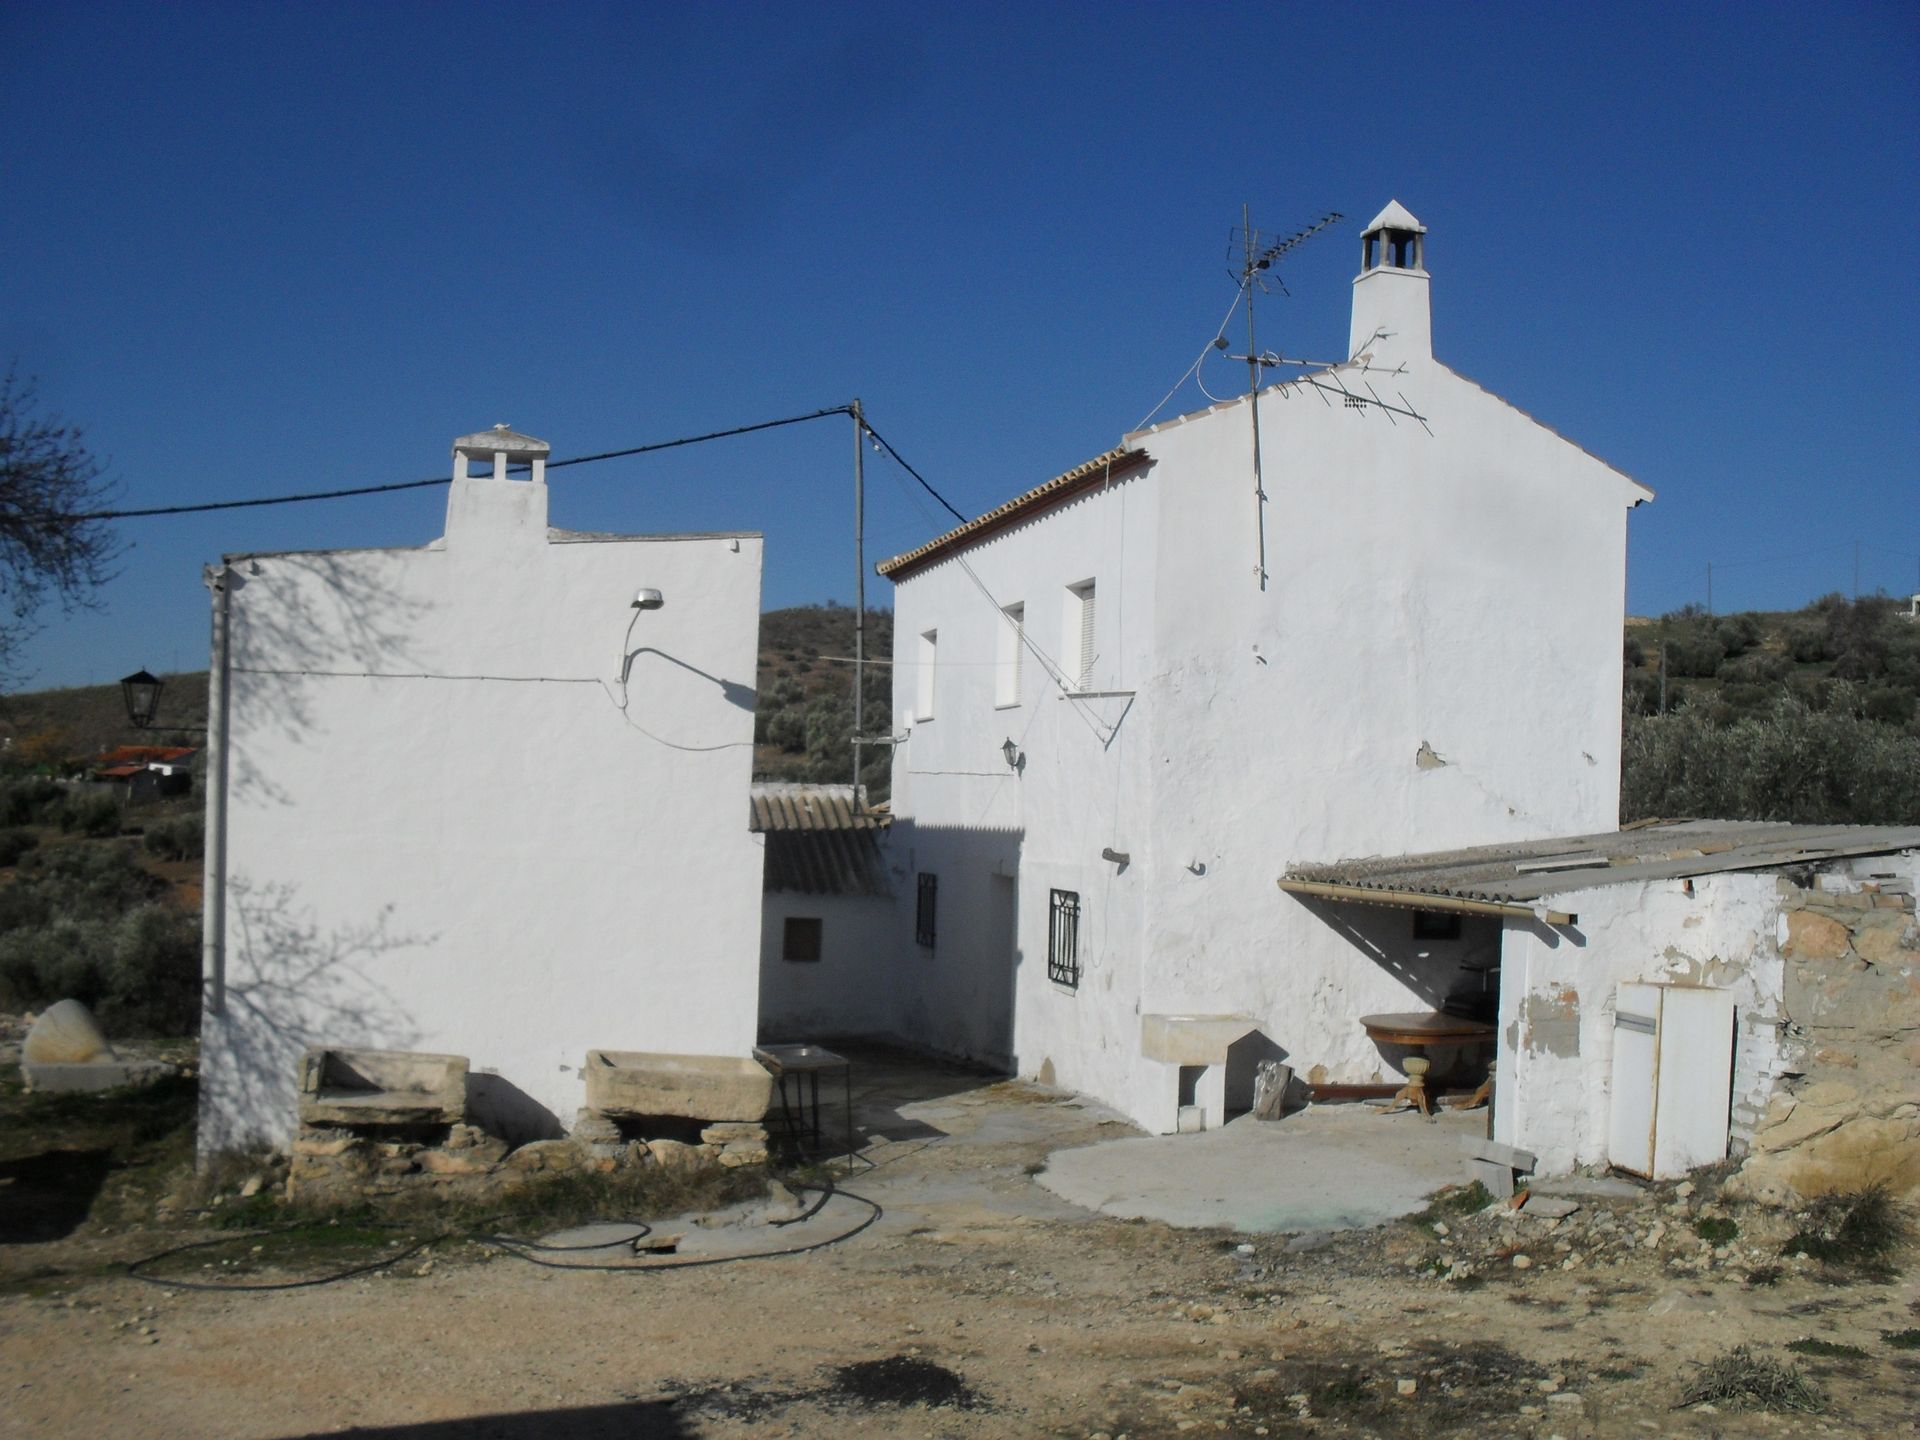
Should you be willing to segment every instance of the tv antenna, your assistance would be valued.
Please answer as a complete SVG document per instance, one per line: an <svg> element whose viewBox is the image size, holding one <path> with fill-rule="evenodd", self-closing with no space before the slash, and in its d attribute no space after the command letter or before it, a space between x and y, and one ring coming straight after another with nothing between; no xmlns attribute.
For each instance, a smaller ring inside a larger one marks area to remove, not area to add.
<svg viewBox="0 0 1920 1440"><path fill-rule="evenodd" d="M1257 541L1256 575L1259 588L1265 590L1268 577L1265 561L1264 510L1266 499L1263 482L1258 405L1261 372L1266 366L1284 363L1279 356L1264 357L1257 346L1255 323L1255 293L1272 293L1273 288L1290 295L1274 266L1281 257L1344 218L1339 212L1329 212L1311 224L1283 237L1269 238L1251 225L1249 208L1244 204L1239 244L1240 262L1236 275L1246 300L1248 350L1245 358L1249 369L1249 398ZM1226 349L1224 334L1214 341L1216 348Z"/></svg>

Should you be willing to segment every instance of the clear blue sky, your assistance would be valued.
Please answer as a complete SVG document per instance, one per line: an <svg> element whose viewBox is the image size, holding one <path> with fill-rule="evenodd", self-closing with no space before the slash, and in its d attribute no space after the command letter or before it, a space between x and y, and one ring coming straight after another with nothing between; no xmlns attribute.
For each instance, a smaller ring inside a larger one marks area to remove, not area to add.
<svg viewBox="0 0 1920 1440"><path fill-rule="evenodd" d="M970 515L1101 451L1144 416L1207 340L1232 294L1224 248L1243 201L1273 231L1340 209L1349 223L1303 247L1263 315L1262 341L1313 358L1343 350L1359 223L1397 196L1428 224L1437 354L1660 492L1631 522L1630 609L1652 613L1700 599L1713 561L1716 609L1797 604L1859 582L1901 593L1920 585L1920 281L1920 8L1912 4L913 6L80 5L17 0L0 8L0 354L40 377L44 404L83 426L131 506L444 475L453 436L503 421L580 454L864 399L879 430ZM763 529L768 607L852 595L850 424L838 421L555 475L555 523L606 530ZM434 492L121 525L126 552L97 614L50 615L29 653L38 686L205 665L207 612L199 565L231 550L420 543L438 534L445 500ZM884 461L870 466L869 558L910 547L943 526Z"/></svg>

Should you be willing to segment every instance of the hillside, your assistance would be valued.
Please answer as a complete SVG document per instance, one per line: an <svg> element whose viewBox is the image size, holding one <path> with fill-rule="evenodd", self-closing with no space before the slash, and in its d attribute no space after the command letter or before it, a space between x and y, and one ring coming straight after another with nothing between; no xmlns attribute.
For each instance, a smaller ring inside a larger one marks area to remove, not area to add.
<svg viewBox="0 0 1920 1440"><path fill-rule="evenodd" d="M1908 618L1903 604L1880 596L1849 601L1832 594L1796 611L1712 616L1691 608L1657 618L1627 617L1623 638L1623 820L1679 815L1857 822L1920 822L1920 623ZM757 778L843 783L851 780L853 618L850 607L829 604L775 610L762 615L756 680L755 773ZM206 674L169 675L160 710L164 723L143 735L128 725L117 684L45 691L0 698L0 737L15 768L86 758L109 746L137 742L198 744L205 721ZM867 730L883 734L891 725L892 612L868 611ZM864 778L875 801L886 797L890 756L883 745L869 753Z"/></svg>
<svg viewBox="0 0 1920 1440"><path fill-rule="evenodd" d="M847 782L851 779L852 691L853 609L821 604L771 611L762 616L756 679L759 700L755 731L755 775L763 778ZM206 725L207 672L167 675L159 712L162 723L143 733L127 721L119 685L113 684L38 691L0 697L0 740L16 763L27 767L83 761L112 746L134 743L199 745ZM888 666L878 662L868 671L867 702L873 713L869 729L885 731L891 704ZM892 615L889 611L868 610L866 652L884 663L892 651ZM868 764L867 783L884 795L889 758L882 749Z"/></svg>

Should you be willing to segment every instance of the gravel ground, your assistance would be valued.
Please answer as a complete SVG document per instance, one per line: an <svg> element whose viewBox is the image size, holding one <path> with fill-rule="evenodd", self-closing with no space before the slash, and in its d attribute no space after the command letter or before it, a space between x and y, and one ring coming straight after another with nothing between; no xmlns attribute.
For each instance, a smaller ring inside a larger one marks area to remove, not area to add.
<svg viewBox="0 0 1920 1440"><path fill-rule="evenodd" d="M566 1273L524 1264L474 1242L447 1242L374 1275L316 1288L238 1295L154 1288L101 1269L188 1237L142 1229L0 1248L0 1436L284 1437L335 1433L419 1437L922 1437L1405 1436L1894 1436L1915 1434L1920 1355L1887 1339L1920 1327L1920 1293L1909 1276L1854 1281L1779 1253L1793 1217L1723 1206L1711 1180L1583 1201L1557 1222L1499 1208L1467 1215L1445 1211L1333 1236L1242 1235L1106 1217L1071 1206L1034 1182L1051 1151L1130 1133L1110 1115L1041 1088L874 1056L860 1057L863 1158L845 1187L880 1204L883 1218L847 1241L807 1254L652 1273ZM1676 1408L1687 1385L1736 1344L1799 1365L1825 1396L1819 1414ZM241 1240L231 1252L252 1276L314 1274ZM815 1222L849 1226L865 1209L841 1199ZM1824 1340L1828 1355L1795 1354L1788 1345Z"/></svg>

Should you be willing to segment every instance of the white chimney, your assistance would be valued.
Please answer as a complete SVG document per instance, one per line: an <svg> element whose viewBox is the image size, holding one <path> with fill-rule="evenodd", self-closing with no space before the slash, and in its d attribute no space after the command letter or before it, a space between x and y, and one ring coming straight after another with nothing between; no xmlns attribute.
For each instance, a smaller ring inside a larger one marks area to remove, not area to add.
<svg viewBox="0 0 1920 1440"><path fill-rule="evenodd" d="M1371 354L1374 367L1389 368L1432 358L1429 277L1424 264L1426 228L1396 200L1389 203L1363 231L1363 267L1354 284L1349 357Z"/></svg>

